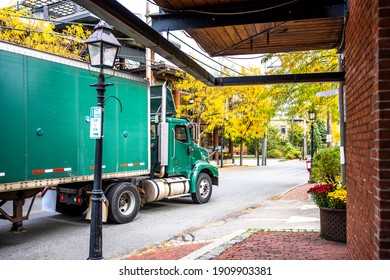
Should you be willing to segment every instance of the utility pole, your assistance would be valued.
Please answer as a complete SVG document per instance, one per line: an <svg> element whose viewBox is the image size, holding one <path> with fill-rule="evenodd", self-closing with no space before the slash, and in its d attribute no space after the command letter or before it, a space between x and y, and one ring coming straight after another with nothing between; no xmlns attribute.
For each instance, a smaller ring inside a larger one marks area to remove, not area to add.
<svg viewBox="0 0 390 280"><path fill-rule="evenodd" d="M152 56L153 56L152 52L150 48L146 48L145 50L146 54L145 53L146 59L146 78L148 81L150 86L154 84L152 70L151 66L152 62ZM150 1L146 1L146 16L145 14L146 21L146 25L147 23L150 27L151 25L151 17L149 16L151 12L151 5Z"/></svg>
<svg viewBox="0 0 390 280"><path fill-rule="evenodd" d="M327 147L330 147L332 144L332 129L331 125L332 123L332 119L330 111L328 111L327 114Z"/></svg>
<svg viewBox="0 0 390 280"><path fill-rule="evenodd" d="M304 117L303 120L303 125L304 129L303 134L303 160L306 160L307 156L307 133L306 129L307 125L306 117Z"/></svg>

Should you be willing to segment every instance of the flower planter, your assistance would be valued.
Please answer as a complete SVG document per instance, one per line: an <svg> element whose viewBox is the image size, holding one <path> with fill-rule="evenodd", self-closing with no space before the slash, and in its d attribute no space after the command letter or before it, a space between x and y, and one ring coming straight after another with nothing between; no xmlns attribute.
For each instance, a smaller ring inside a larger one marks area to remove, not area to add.
<svg viewBox="0 0 390 280"><path fill-rule="evenodd" d="M340 242L346 242L346 209L332 209L320 207L320 236L325 239Z"/></svg>

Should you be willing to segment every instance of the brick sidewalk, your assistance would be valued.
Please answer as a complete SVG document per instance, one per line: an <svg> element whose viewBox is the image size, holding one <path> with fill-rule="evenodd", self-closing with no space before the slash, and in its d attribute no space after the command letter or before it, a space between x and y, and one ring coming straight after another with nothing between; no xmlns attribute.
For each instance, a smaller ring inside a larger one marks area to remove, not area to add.
<svg viewBox="0 0 390 280"><path fill-rule="evenodd" d="M278 199L285 200L306 200L309 198L309 194L307 192L310 188L314 186L314 184L310 184L308 183L296 187L281 195Z"/></svg>
<svg viewBox="0 0 390 280"><path fill-rule="evenodd" d="M337 242L328 241L320 238L318 232L258 232L242 242L231 247L213 260L347 260L346 244Z"/></svg>

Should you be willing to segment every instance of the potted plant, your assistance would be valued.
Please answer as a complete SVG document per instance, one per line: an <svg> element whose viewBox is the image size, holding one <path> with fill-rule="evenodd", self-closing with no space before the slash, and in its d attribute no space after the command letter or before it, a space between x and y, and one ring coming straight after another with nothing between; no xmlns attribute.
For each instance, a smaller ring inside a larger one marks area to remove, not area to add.
<svg viewBox="0 0 390 280"><path fill-rule="evenodd" d="M341 172L339 158L339 147L331 147L319 151L314 157L312 173L312 178L317 182L315 186L309 189L308 192L320 209L320 234L324 239L342 242L346 242L346 215L347 193L346 187L341 185L340 182Z"/></svg>

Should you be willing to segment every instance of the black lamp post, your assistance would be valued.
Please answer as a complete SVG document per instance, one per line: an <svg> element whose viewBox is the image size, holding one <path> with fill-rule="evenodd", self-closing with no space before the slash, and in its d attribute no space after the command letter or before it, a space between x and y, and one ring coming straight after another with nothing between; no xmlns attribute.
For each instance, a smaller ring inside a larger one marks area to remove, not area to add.
<svg viewBox="0 0 390 280"><path fill-rule="evenodd" d="M91 202L92 200L92 205L90 231L90 241L89 260L98 260L103 258L102 253L102 205L103 201L102 180L102 161L103 139L104 102L104 95L106 90L106 86L113 85L105 83L105 77L103 73L103 68L113 68L120 44L111 32L113 28L103 21L100 21L95 27L95 31L86 41L89 53L91 66L100 68L100 72L98 78L98 83L90 85L96 88L97 92L97 107L94 108L96 118L100 118L100 123L95 127L96 133L91 133L91 138L96 139L95 154L94 179Z"/></svg>
<svg viewBox="0 0 390 280"><path fill-rule="evenodd" d="M311 122L311 155L310 176L310 182L313 183L312 176L311 178L312 172L313 161L314 153L314 121L316 117L316 114L314 110L310 110L309 113L309 119Z"/></svg>

